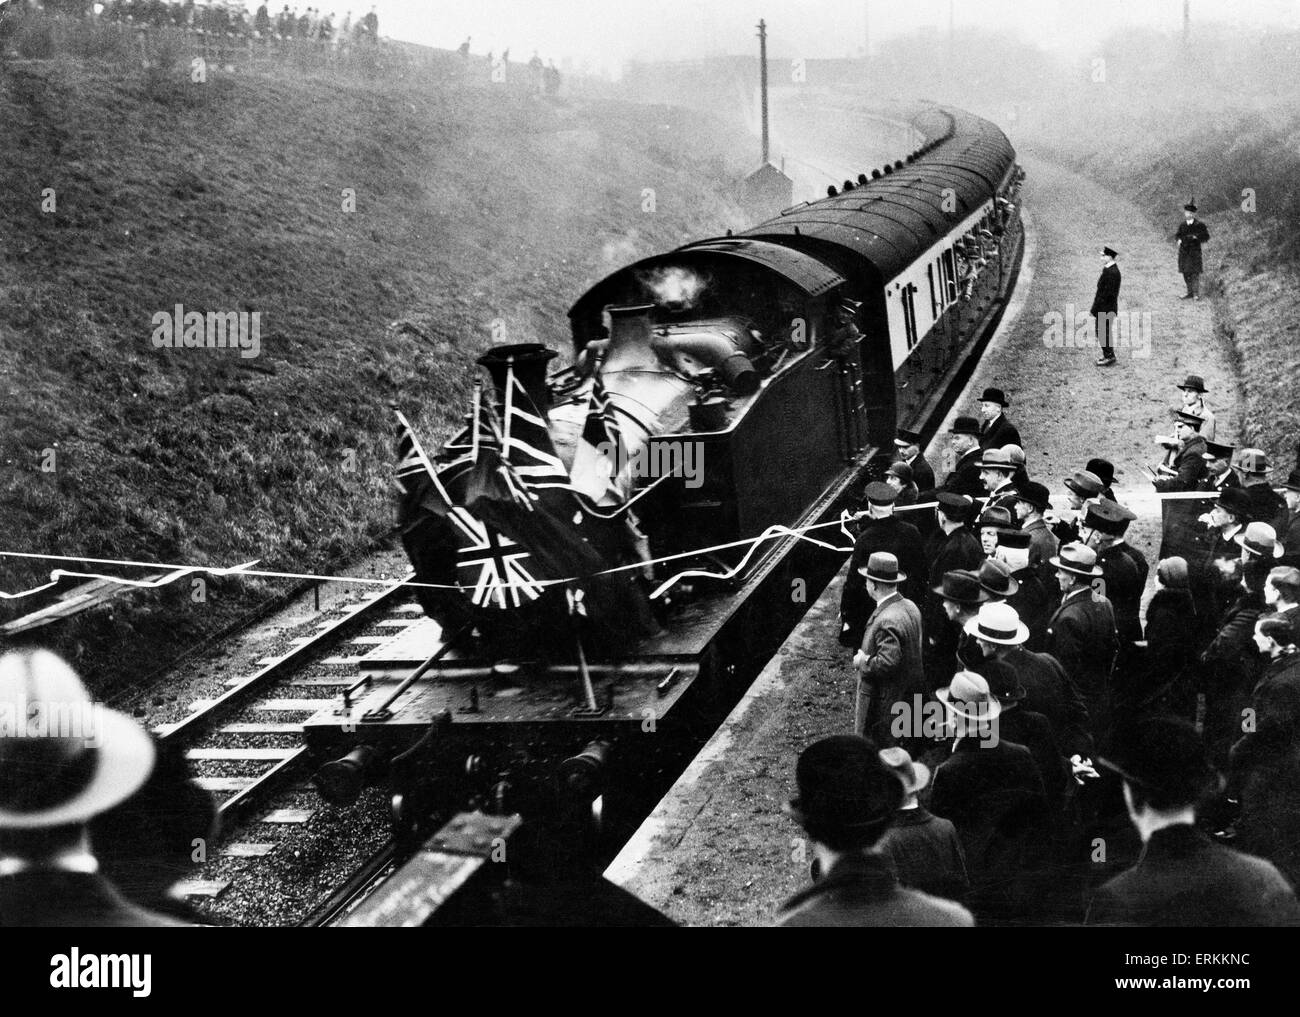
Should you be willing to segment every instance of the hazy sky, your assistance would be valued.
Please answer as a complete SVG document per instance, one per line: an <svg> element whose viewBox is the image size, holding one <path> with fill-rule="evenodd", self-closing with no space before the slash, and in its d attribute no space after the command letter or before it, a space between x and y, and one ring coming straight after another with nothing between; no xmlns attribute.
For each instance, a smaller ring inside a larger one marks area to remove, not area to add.
<svg viewBox="0 0 1300 1017"><path fill-rule="evenodd" d="M639 0L378 0L381 34L446 48L456 48L466 36L472 36L471 51L479 54L510 47L512 58L527 59L536 48L543 57L617 70L626 60L640 58L670 59L752 51L758 18L768 21L770 50L774 56L832 57L861 53L869 19L872 43L924 27L947 28L950 6L956 24L1002 28L1053 50L1086 49L1114 28L1134 24L1178 30L1182 21L1183 0L951 0L731 0ZM1223 21L1252 26L1275 24L1300 28L1300 0L1191 0L1192 21ZM354 7L354 17L369 8L363 1Z"/></svg>

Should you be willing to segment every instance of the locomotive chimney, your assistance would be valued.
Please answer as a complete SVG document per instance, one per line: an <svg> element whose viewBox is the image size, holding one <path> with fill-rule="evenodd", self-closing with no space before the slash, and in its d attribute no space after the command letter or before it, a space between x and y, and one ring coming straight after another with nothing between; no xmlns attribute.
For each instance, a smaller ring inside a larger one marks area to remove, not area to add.
<svg viewBox="0 0 1300 1017"><path fill-rule="evenodd" d="M516 377L543 417L549 421L548 413L551 403L550 389L547 380L547 365L558 353L538 343L525 343L495 346L478 358L477 363L489 370L498 400L504 402L506 381L511 365Z"/></svg>
<svg viewBox="0 0 1300 1017"><path fill-rule="evenodd" d="M650 304L623 306L611 306L606 308L611 320L609 348L605 361L622 364L629 362L652 362L651 346L652 340L652 315L655 305Z"/></svg>

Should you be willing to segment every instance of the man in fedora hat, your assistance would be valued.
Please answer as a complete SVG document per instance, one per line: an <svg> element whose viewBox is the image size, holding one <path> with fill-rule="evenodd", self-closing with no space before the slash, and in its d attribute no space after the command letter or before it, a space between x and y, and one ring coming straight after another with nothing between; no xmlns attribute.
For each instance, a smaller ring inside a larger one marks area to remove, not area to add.
<svg viewBox="0 0 1300 1017"><path fill-rule="evenodd" d="M923 630L926 638L925 669L931 687L938 687L962 660L965 624L989 598L975 574L965 570L956 570L945 573L940 584L930 590L941 606L941 612L933 626Z"/></svg>
<svg viewBox="0 0 1300 1017"><path fill-rule="evenodd" d="M1022 485L1030 481L1027 469L1027 458L1023 448L1019 445L1009 444L1002 447L1002 452L1009 457L1014 467L1014 472L1012 476L1012 485L1018 489Z"/></svg>
<svg viewBox="0 0 1300 1017"><path fill-rule="evenodd" d="M874 848L895 819L904 798L903 784L881 760L875 744L858 735L839 735L821 739L802 752L796 766L797 795L786 808L809 836L822 876L811 886L793 896L783 906L774 923L781 927L823 926L846 927L973 926L973 916L960 905L900 885L889 859Z"/></svg>
<svg viewBox="0 0 1300 1017"><path fill-rule="evenodd" d="M1018 485L1013 508L1021 529L1029 536L1029 561L1033 566L1044 563L1057 553L1060 544L1049 528L1044 517L1045 513L1051 510L1050 492L1046 486L1034 480Z"/></svg>
<svg viewBox="0 0 1300 1017"><path fill-rule="evenodd" d="M1199 615L1207 625L1214 626L1222 613L1236 596L1240 573L1241 549L1236 539L1243 531L1250 518L1253 507L1248 495L1241 488L1225 487L1206 515L1200 517L1208 528L1205 549L1194 563L1190 560L1190 587Z"/></svg>
<svg viewBox="0 0 1300 1017"><path fill-rule="evenodd" d="M1068 508L1073 515L1058 516L1054 513L1050 516L1044 515L1053 535L1060 545L1077 541L1079 516L1088 501L1100 496L1103 490L1103 485L1099 477L1087 471L1076 471L1069 477L1063 478Z"/></svg>
<svg viewBox="0 0 1300 1017"><path fill-rule="evenodd" d="M973 887L972 907L982 920L1001 921L1023 917L1033 908L1033 894L1028 891L1038 864L1037 849L1043 842L1046 802L1042 779L1029 749L1001 737L998 722L1002 708L982 674L961 670L937 694L947 712L955 734L951 752L935 771L929 811L952 821L962 842Z"/></svg>
<svg viewBox="0 0 1300 1017"><path fill-rule="evenodd" d="M892 862L901 884L935 896L961 901L971 889L963 849L955 828L949 820L934 815L919 803L919 794L929 783L932 774L925 764L914 761L907 751L899 746L880 750L880 759L898 778L903 785L904 800L897 813L894 822L881 839L878 850Z"/></svg>
<svg viewBox="0 0 1300 1017"><path fill-rule="evenodd" d="M883 551L894 555L908 579L902 593L915 603L920 599L925 575L923 542L919 532L913 524L894 514L894 507L898 494L896 489L883 482L873 482L867 485L864 497L866 516L860 520L860 529L856 539L842 593L840 609L841 629L840 638L841 646L860 647L867 620L877 605L864 584L862 569L872 554Z"/></svg>
<svg viewBox="0 0 1300 1017"><path fill-rule="evenodd" d="M1199 433L1209 442L1214 440L1216 427L1214 413L1205 405L1204 398L1206 391L1204 380L1200 375L1190 374L1177 387L1181 393L1183 411L1199 416L1204 422Z"/></svg>
<svg viewBox="0 0 1300 1017"><path fill-rule="evenodd" d="M1009 402L1002 389L994 387L984 389L979 401L979 414L982 419L979 430L979 443L982 450L999 449L1006 445L1022 445L1018 430L1005 415L1005 409L1009 406Z"/></svg>
<svg viewBox="0 0 1300 1017"><path fill-rule="evenodd" d="M999 448L985 450L979 462L980 480L987 494L987 498L984 504L984 509L997 508L1004 510L1010 516L1005 528L1015 528L1014 508L1016 495L1013 479L1016 467L1009 454Z"/></svg>
<svg viewBox="0 0 1300 1017"><path fill-rule="evenodd" d="M1103 498L1088 505L1080 529L1080 541L1096 551L1096 563L1102 570L1105 594L1113 605L1122 653L1130 654L1134 644L1142 639L1140 609L1150 567L1144 555L1124 540L1129 525L1136 517L1135 513L1118 503Z"/></svg>
<svg viewBox="0 0 1300 1017"><path fill-rule="evenodd" d="M1110 677L1119 647L1113 608L1109 600L1092 584L1103 576L1093 549L1081 543L1065 544L1049 562L1055 569L1061 596L1060 604L1049 619L1047 631L1047 652L1057 659L1083 695L1088 708L1092 734L1097 741L1104 740L1111 723Z"/></svg>
<svg viewBox="0 0 1300 1017"><path fill-rule="evenodd" d="M1201 245L1209 240L1209 231L1205 224L1196 218L1197 205L1190 202L1183 206L1184 214L1184 221L1180 223L1174 238L1178 252L1178 271L1183 275L1186 285L1186 293L1181 299L1199 299L1199 278L1203 270Z"/></svg>
<svg viewBox="0 0 1300 1017"><path fill-rule="evenodd" d="M1099 887L1092 900L1085 923L1090 924L1174 927L1220 927L1294 925L1300 922L1300 907L1289 884L1272 864L1215 843L1196 827L1197 805L1221 785L1190 722L1169 718L1154 718L1141 723L1117 745L1117 752L1099 762L1122 780L1124 802L1131 821L1145 846L1137 864Z"/></svg>
<svg viewBox="0 0 1300 1017"><path fill-rule="evenodd" d="M1060 751L1053 726L1046 716L1023 706L1028 693L1012 666L1005 663L1004 651L1025 644L1028 639L1028 630L1013 608L1004 603L992 602L981 607L979 614L967 623L966 632L974 641L982 658L980 666L973 669L984 676L1000 707L998 722L1000 739L1026 746L1033 757L1043 783L1049 808L1055 813L1062 804L1069 772L1065 757Z"/></svg>
<svg viewBox="0 0 1300 1017"><path fill-rule="evenodd" d="M1118 312L1118 299L1121 283L1121 274L1116 262L1117 252L1107 245L1101 252L1103 267L1097 283L1096 292L1089 313L1094 317L1095 331L1102 353L1095 362L1097 366L1111 366L1117 362L1113 347L1115 323Z"/></svg>
<svg viewBox="0 0 1300 1017"><path fill-rule="evenodd" d="M1251 499L1253 519L1270 525L1279 532L1284 532L1289 520L1288 508L1284 499L1273 490L1268 480L1272 467L1265 452L1254 447L1241 450L1235 469L1242 486Z"/></svg>
<svg viewBox="0 0 1300 1017"><path fill-rule="evenodd" d="M973 416L958 416L949 432L950 438L949 445L954 458L953 468L945 477L941 489L975 499L982 499L986 491L980 479L979 463L981 456L979 440L979 423Z"/></svg>
<svg viewBox="0 0 1300 1017"><path fill-rule="evenodd" d="M982 658L974 669L984 675L995 693L1003 686L1012 684L1024 694L1018 698L1026 712L1043 716L1050 726L1053 739L1064 755L1090 761L1093 750L1087 706L1077 687L1054 657L1048 654L1029 650L1028 638L1020 639L1019 626L1026 624L1016 611L1016 626L1010 623L1010 615L1003 614L1003 624L986 626L1016 633L1013 637L989 639L977 644ZM1014 607L994 599L988 603L1014 611ZM977 632L973 638L981 638Z"/></svg>
<svg viewBox="0 0 1300 1017"><path fill-rule="evenodd" d="M76 674L58 657L46 650L21 650L0 656L0 713L21 722L0 727L0 926L152 927L184 924L138 907L124 898L100 872L86 831L91 820L126 800L144 785L154 765L154 747L147 733L128 717L93 703ZM32 726L33 715L55 719L55 728Z"/></svg>
<svg viewBox="0 0 1300 1017"><path fill-rule="evenodd" d="M911 695L925 692L922 659L922 629L920 612L914 603L901 595L899 588L908 578L900 570L897 556L887 552L873 552L859 571L865 580L868 594L876 606L867 622L861 646L852 661L859 676L855 709L854 731L859 734L880 731L880 744L893 744L887 721L894 703L910 701Z"/></svg>
<svg viewBox="0 0 1300 1017"><path fill-rule="evenodd" d="M921 444L922 438L918 432L900 428L897 432L894 441L898 461L906 464L911 467L913 479L919 492L929 492L935 489L935 473L922 451Z"/></svg>

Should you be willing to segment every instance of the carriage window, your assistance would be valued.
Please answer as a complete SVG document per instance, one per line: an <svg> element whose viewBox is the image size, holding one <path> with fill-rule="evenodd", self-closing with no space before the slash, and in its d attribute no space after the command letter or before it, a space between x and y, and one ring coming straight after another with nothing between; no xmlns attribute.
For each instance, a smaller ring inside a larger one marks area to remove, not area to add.
<svg viewBox="0 0 1300 1017"><path fill-rule="evenodd" d="M936 289L935 270L935 265L931 264L927 266L927 271L932 309L932 317L937 319L939 315L940 301L938 297Z"/></svg>

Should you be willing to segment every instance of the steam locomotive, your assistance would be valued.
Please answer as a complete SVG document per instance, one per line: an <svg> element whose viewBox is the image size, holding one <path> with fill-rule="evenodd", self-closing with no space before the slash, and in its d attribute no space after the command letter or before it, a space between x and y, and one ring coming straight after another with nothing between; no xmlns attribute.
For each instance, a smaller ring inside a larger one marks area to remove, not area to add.
<svg viewBox="0 0 1300 1017"><path fill-rule="evenodd" d="M743 232L698 241L626 266L594 285L572 307L573 366L550 373L554 352L534 343L495 347L478 360L491 378L490 391L476 392L462 431L431 455L403 420L398 475L403 485L402 532L424 618L408 634L367 657L368 686L305 725L321 794L338 804L353 801L366 783L389 781L399 830L418 832L462 809L535 818L575 831L596 856L622 842L716 727L842 563L849 541L838 520L891 450L896 426L931 431L1001 312L1016 277L1023 247L1017 196L1023 175L1006 136L992 124L957 110L926 106L910 116L924 143L911 155Z"/></svg>

